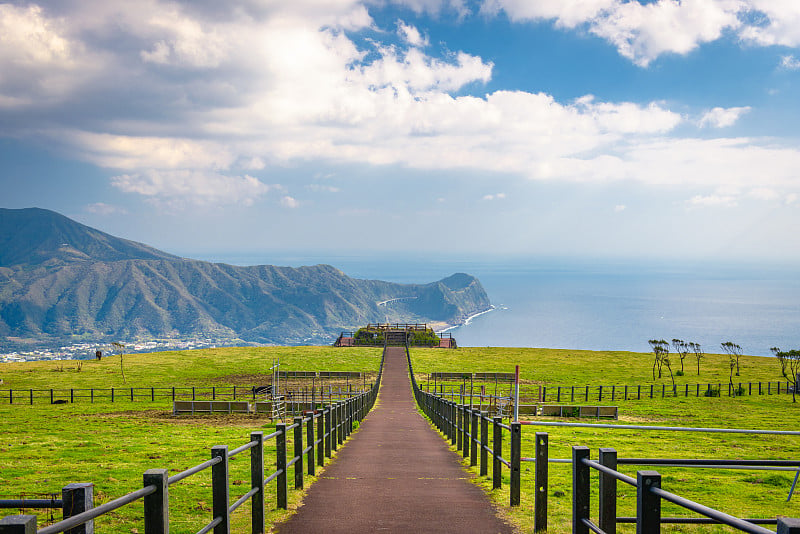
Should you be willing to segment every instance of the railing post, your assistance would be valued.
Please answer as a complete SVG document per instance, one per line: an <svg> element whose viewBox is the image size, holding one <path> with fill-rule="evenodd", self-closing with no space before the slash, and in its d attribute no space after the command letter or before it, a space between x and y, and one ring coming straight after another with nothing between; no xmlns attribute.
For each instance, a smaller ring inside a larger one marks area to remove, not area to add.
<svg viewBox="0 0 800 534"><path fill-rule="evenodd" d="M451 400L452 401L448 401L450 422L450 437L451 445L456 445L457 441L457 430L458 426L457 421L457 406L455 402Z"/></svg>
<svg viewBox="0 0 800 534"><path fill-rule="evenodd" d="M155 493L145 496L144 501L144 522L145 534L167 534L169 530L168 469L149 469L143 475L143 488L154 484L157 489Z"/></svg>
<svg viewBox="0 0 800 534"><path fill-rule="evenodd" d="M589 467L583 463L583 459L589 459L589 451L588 447L582 446L572 446L573 494L572 529L573 534L589 534L589 527L583 523L583 519L589 519L590 501L590 478Z"/></svg>
<svg viewBox="0 0 800 534"><path fill-rule="evenodd" d="M286 424L282 422L276 424L276 430L278 434L276 437L276 467L278 472L276 494L277 492L277 505L279 509L287 509L288 500L287 499L287 482L286 439Z"/></svg>
<svg viewBox="0 0 800 534"><path fill-rule="evenodd" d="M325 429L324 439L325 453L325 457L331 458L332 444L332 410L330 405L324 409Z"/></svg>
<svg viewBox="0 0 800 534"><path fill-rule="evenodd" d="M303 489L303 417L295 417L293 421L295 426L294 431L294 453L293 455L295 460L294 467L295 489Z"/></svg>
<svg viewBox="0 0 800 534"><path fill-rule="evenodd" d="M608 534L616 534L616 525L617 505L616 501L617 491L617 480L613 477L600 471L599 476L599 527ZM617 451L612 448L599 448L599 463L604 466L617 471Z"/></svg>
<svg viewBox="0 0 800 534"><path fill-rule="evenodd" d="M549 435L545 432L537 432L535 435L535 487L534 510L534 532L542 532L547 530L548 493L549 443Z"/></svg>
<svg viewBox="0 0 800 534"><path fill-rule="evenodd" d="M345 403L340 401L337 405L337 425L338 429L337 436L337 446L343 444L345 436L344 435L345 411L344 413Z"/></svg>
<svg viewBox="0 0 800 534"><path fill-rule="evenodd" d="M457 426L456 431L457 439L456 437L457 450L460 451L463 449L462 441L463 443L463 405L459 403L456 407L456 412Z"/></svg>
<svg viewBox="0 0 800 534"><path fill-rule="evenodd" d="M488 472L488 453L487 449L488 445L488 412L484 411L480 413L480 468L480 476L487 476Z"/></svg>
<svg viewBox="0 0 800 534"><path fill-rule="evenodd" d="M778 518L777 527L777 534L800 534L800 519L796 518Z"/></svg>
<svg viewBox="0 0 800 534"><path fill-rule="evenodd" d="M471 433L470 429L471 419L471 409L465 404L464 406L463 427L462 454L463 458L468 458L470 451L470 441Z"/></svg>
<svg viewBox="0 0 800 534"><path fill-rule="evenodd" d="M324 412L325 411L321 410L317 417L317 427L316 436L317 444L316 442L317 450L316 454L317 458L317 464L320 466L324 466L325 451L324 444L325 429L324 424Z"/></svg>
<svg viewBox="0 0 800 534"><path fill-rule="evenodd" d="M510 482L510 506L517 506L520 504L521 450L521 424L518 422L511 422L511 440L510 461L511 465Z"/></svg>
<svg viewBox="0 0 800 534"><path fill-rule="evenodd" d="M263 431L251 432L250 440L256 442L255 446L251 448L251 488L258 488L258 492L253 495L251 499L251 522L252 534L263 534L265 530L264 499L264 468L263 445Z"/></svg>
<svg viewBox="0 0 800 534"><path fill-rule="evenodd" d="M228 458L228 447L225 445L211 447L212 459L217 457L222 458L220 462L212 466L212 503L213 517L222 519L220 523L214 527L213 534L230 534L229 515L229 481Z"/></svg>
<svg viewBox="0 0 800 534"><path fill-rule="evenodd" d="M478 463L478 447L479 411L476 409L472 411L471 423L470 442L471 447L470 458L470 466L476 466Z"/></svg>
<svg viewBox="0 0 800 534"><path fill-rule="evenodd" d="M307 474L311 476L315 475L315 442L314 419L313 409L309 415L309 420L307 424L306 441L307 448L309 449L307 460Z"/></svg>
<svg viewBox="0 0 800 534"><path fill-rule="evenodd" d="M66 519L93 508L93 483L71 483L62 488L62 510L63 518ZM65 534L94 534L94 520L90 520L83 524L72 528L65 531Z"/></svg>
<svg viewBox="0 0 800 534"><path fill-rule="evenodd" d="M636 534L655 534L660 532L661 514L661 498L651 492L652 487L661 487L661 477L659 473L647 470L647 471L637 471L637 515Z"/></svg>
<svg viewBox="0 0 800 534"><path fill-rule="evenodd" d="M7 516L0 519L0 534L37 534L37 519L35 515L16 515L14 516Z"/></svg>
<svg viewBox="0 0 800 534"><path fill-rule="evenodd" d="M502 422L502 417L497 416L493 418L493 442L492 446L493 450L493 465L492 469L493 473L492 477L493 481L492 485L493 489L499 489L502 484L502 474L501 470L503 465L500 459L502 456L502 427L500 426Z"/></svg>

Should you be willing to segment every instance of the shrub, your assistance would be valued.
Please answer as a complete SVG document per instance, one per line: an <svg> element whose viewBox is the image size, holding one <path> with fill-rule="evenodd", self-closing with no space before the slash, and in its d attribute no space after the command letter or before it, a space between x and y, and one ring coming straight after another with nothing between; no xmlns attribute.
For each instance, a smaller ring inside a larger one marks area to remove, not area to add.
<svg viewBox="0 0 800 534"><path fill-rule="evenodd" d="M709 388L705 391L703 395L706 397L720 397L720 388L718 387L713 387L709 386Z"/></svg>

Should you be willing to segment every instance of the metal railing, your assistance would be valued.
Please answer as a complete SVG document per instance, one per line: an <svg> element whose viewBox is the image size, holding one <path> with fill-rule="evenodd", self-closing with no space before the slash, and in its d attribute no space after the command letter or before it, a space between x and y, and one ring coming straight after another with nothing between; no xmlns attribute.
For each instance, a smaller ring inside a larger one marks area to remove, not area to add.
<svg viewBox="0 0 800 534"><path fill-rule="evenodd" d="M149 469L144 473L142 488L95 507L91 503L91 484L84 484L90 495L78 506L64 507L65 516L61 521L37 530L37 519L35 515L6 516L0 522L0 534L55 534L69 530L70 534L93 532L93 519L143 499L145 534L163 534L169 531L169 486L210 468L212 492L212 520L200 529L198 533L228 534L229 530L230 516L244 503L251 499L251 532L264 532L264 491L267 484L276 481L276 506L286 510L288 503L288 468L293 467L295 489L303 489L304 473L315 475L315 466L323 466L325 458L329 458L354 430L355 422L363 419L374 405L378 393L383 366L383 359L376 380L371 390L295 418L292 424L278 423L274 432L266 436L261 432L252 432L249 442L231 451L225 445L212 447L210 460L170 477L167 469ZM251 484L249 490L230 505L228 466L229 459L248 450L251 450ZM264 442L274 438L276 445L276 470L264 477ZM289 432L293 436L293 450L290 457L286 454ZM17 508L13 502L5 508Z"/></svg>
<svg viewBox="0 0 800 534"><path fill-rule="evenodd" d="M490 462L492 467L492 489L499 489L502 484L502 468L510 469L509 505L514 506L520 505L522 462L535 462L534 523L536 532L547 531L547 510L548 462L575 463L569 459L549 459L549 438L547 432L537 432L535 436L535 457L521 457L521 426L537 423L526 421L503 424L500 417L488 417L487 412L473 409L467 404L461 404L444 397L445 393L427 392L418 387L415 379L410 354L407 349L408 363L414 392L419 407L465 458L469 458L471 468L477 465L481 476L487 476ZM666 492L658 493L658 498L685 504L687 508L706 515L706 518L659 518L659 523L705 523L714 522L738 526L747 523L746 529L756 524L777 524L779 533L800 534L800 520L783 518L742 520ZM800 467L800 461L738 460L619 459L618 463L707 467L713 466L719 468L758 467L765 469L790 469ZM615 533L615 528L608 529L612 521L608 511L603 512L603 506L610 506L611 494L616 499L616 487L610 491L610 479L601 477L601 526L597 526L588 521L588 515L573 522L573 532ZM510 433L509 459L502 456L504 430ZM641 533L658 532L651 514ZM636 518L616 518L615 505L613 524L640 521ZM761 433L770 432L795 435L800 433L789 431L751 431ZM743 530L761 533L772 532L761 527L754 527L762 530ZM580 490L573 480L573 496ZM751 432L738 429L723 429L732 432ZM606 427L621 425L594 425L579 426ZM490 442L488 428L490 423L492 427ZM576 426L572 423L557 423L561 425ZM588 500L588 486L584 498ZM627 482L635 481L627 476Z"/></svg>
<svg viewBox="0 0 800 534"><path fill-rule="evenodd" d="M661 486L661 475L655 471L646 470L637 472L636 479L616 471L618 463L642 465L656 463L660 465L702 465L712 461L720 464L721 460L618 459L616 451L610 448L601 448L599 461L591 461L589 447L572 446L573 492L572 520L574 534L587 534L591 531L600 534L615 534L617 523L635 523L637 533L658 533L662 524L723 524L734 528L739 531L757 534L775 534L774 532L758 525L765 524L777 525L777 534L800 534L800 519L787 518L767 519L742 519L695 502L665 490ZM617 480L637 488L636 517L617 517ZM598 522L593 522L590 517L590 469L599 471ZM705 517L663 517L661 511L662 499ZM763 466L782 465L799 466L800 462L751 461L728 461L729 465Z"/></svg>

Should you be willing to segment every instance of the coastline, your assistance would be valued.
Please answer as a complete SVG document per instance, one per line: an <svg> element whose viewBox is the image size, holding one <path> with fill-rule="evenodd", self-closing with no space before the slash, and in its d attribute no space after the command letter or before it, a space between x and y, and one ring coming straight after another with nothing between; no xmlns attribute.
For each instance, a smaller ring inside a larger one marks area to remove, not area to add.
<svg viewBox="0 0 800 534"><path fill-rule="evenodd" d="M436 332L438 334L444 333L449 331L460 327L469 325L473 319L477 317L491 312L497 310L497 307L493 305L490 305L489 308L468 316L464 321L454 325L449 325L445 328Z"/></svg>

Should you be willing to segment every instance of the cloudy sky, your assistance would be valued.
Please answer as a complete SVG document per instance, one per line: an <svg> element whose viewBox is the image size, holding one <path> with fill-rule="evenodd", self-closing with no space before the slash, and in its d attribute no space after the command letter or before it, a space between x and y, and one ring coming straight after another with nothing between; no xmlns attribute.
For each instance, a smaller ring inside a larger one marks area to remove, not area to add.
<svg viewBox="0 0 800 534"><path fill-rule="evenodd" d="M0 4L0 206L11 208L37 206L52 209L102 230L195 258L226 253L302 250L318 254L399 249L457 257L489 255L589 256L800 260L800 1L784 0L309 0L160 1L59 0Z"/></svg>

